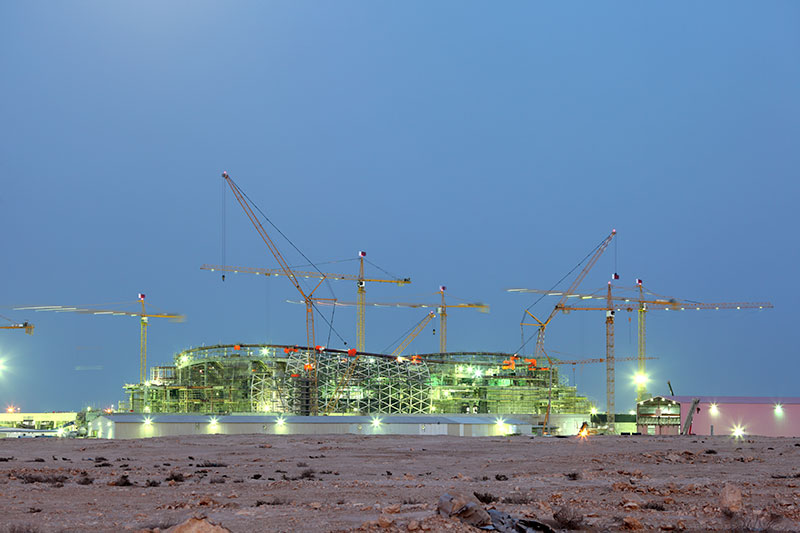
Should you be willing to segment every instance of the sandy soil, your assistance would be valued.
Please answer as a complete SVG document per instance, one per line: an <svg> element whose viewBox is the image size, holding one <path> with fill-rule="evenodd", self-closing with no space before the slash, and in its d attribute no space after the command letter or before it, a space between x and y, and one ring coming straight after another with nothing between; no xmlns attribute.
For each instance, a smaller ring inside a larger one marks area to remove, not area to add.
<svg viewBox="0 0 800 533"><path fill-rule="evenodd" d="M507 437L477 438L385 436L231 436L214 435L122 441L55 439L0 439L0 531L118 531L169 526L201 514L235 532L280 531L346 531L356 529L391 531L414 529L434 531L479 531L456 521L436 516L437 501L444 492L481 493L494 507L518 516L535 518L559 528L552 515L565 506L584 515L584 531L634 529L655 530L779 530L800 531L800 440L775 438L629 437L595 436L584 442L576 438ZM742 492L742 510L725 514L719 496L727 483ZM109 485L124 480L131 486Z"/></svg>

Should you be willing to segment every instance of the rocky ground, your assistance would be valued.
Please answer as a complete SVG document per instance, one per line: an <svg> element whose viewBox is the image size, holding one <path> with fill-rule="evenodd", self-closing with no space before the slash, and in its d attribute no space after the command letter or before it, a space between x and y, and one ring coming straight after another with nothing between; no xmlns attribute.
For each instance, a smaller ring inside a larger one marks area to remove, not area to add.
<svg viewBox="0 0 800 533"><path fill-rule="evenodd" d="M681 531L800 531L800 439L772 438L595 436L583 441L577 438L508 437L470 438L418 436L233 436L212 435L123 441L56 439L0 439L0 533L164 530L193 516L202 516L234 532L283 531L480 531L455 519L437 516L437 503L443 493L458 494L481 502L481 506L540 521L559 531L569 526L587 531L647 530Z"/></svg>

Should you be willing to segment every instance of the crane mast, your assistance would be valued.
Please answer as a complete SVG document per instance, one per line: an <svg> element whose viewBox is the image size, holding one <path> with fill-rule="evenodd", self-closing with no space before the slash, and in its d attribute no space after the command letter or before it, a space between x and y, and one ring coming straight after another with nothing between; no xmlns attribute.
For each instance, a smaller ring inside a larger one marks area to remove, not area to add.
<svg viewBox="0 0 800 533"><path fill-rule="evenodd" d="M640 303L637 315L638 362L637 371L639 376L644 376L646 371L645 365L646 353L646 325L647 305L644 298L643 283L641 279L636 279L639 293ZM643 379L641 383L637 383L637 403L643 401L647 395L647 388L646 383Z"/></svg>
<svg viewBox="0 0 800 533"><path fill-rule="evenodd" d="M439 308L440 322L440 353L446 353L447 349L446 347L447 317L447 308L445 300L445 293L446 287L442 285L439 289L441 296L441 307Z"/></svg>
<svg viewBox="0 0 800 533"><path fill-rule="evenodd" d="M612 307L612 303L611 282L608 282L607 295L606 326L606 371L607 377L606 381L607 405L607 423L609 431L614 432L615 422L615 370L614 319L615 311Z"/></svg>
<svg viewBox="0 0 800 533"><path fill-rule="evenodd" d="M361 251L359 253L359 271L357 283L357 349L360 353L365 351L365 310L366 294L364 276L364 258L367 252Z"/></svg>

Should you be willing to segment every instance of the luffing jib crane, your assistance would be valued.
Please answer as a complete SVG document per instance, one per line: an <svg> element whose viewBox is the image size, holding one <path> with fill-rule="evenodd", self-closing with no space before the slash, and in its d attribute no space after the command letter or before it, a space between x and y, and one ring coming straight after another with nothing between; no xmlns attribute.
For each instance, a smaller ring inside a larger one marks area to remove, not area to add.
<svg viewBox="0 0 800 533"><path fill-rule="evenodd" d="M534 358L538 358L544 356L549 358L544 351L544 347L545 329L549 323L558 311L558 306L566 301L566 295L562 297L545 320L540 320L526 308L525 313L535 320L535 324L522 322L520 326L536 326L538 329ZM597 246L586 264L570 286L566 293L572 293L585 278L616 235L616 230L613 228L611 233ZM548 403L544 425L544 432L548 431L549 420L551 407L551 398L548 396ZM606 355L607 363L613 369L613 352ZM552 371L550 379L552 380Z"/></svg>
<svg viewBox="0 0 800 533"><path fill-rule="evenodd" d="M227 183L248 218L279 265L282 271L302 297L306 308L307 346L316 348L306 351L306 363L304 367L304 371L311 384L311 400L310 411L312 415L318 415L318 400L317 351L315 341L314 314L315 301L313 297L314 293L321 285L326 278L323 274L318 284L309 292L303 289L299 281L298 276L289 265L274 242L267 233L254 211L249 200L227 172L223 172L222 177Z"/></svg>

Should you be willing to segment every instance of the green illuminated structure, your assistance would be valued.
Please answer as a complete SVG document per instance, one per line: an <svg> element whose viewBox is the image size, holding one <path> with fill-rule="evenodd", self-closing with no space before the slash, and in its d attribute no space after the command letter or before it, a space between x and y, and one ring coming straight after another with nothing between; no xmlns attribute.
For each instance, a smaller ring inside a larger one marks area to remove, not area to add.
<svg viewBox="0 0 800 533"><path fill-rule="evenodd" d="M315 354L317 383L314 388L304 369L308 355L305 351L282 345L219 345L189 349L175 355L173 365L152 367L148 382L124 386L129 400L120 403L120 411L167 413L282 413L302 415L309 414L316 390L316 402L320 414L414 414L447 413L540 414L545 412L550 397L553 413L588 413L590 408L589 399L577 395L575 388L562 382L556 368L541 368L509 354L497 353L440 353L398 358L379 354L362 355L357 362L345 352L327 349ZM553 372L552 390L547 387Z"/></svg>

